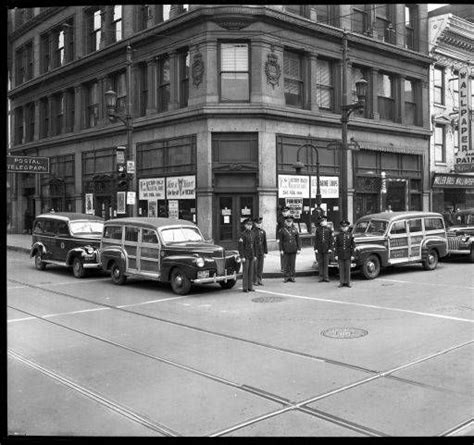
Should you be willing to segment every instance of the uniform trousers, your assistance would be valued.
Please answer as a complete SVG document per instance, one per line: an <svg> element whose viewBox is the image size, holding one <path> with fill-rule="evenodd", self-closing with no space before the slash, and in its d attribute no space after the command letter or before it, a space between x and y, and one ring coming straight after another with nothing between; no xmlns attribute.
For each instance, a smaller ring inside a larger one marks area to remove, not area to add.
<svg viewBox="0 0 474 445"><path fill-rule="evenodd" d="M262 255L258 255L255 262L254 263L255 265L253 282L256 283L261 283L262 281L263 276L264 256Z"/></svg>
<svg viewBox="0 0 474 445"><path fill-rule="evenodd" d="M339 268L339 275L340 283L343 284L351 284L351 260L349 259L340 259L338 260Z"/></svg>
<svg viewBox="0 0 474 445"><path fill-rule="evenodd" d="M326 253L320 253L319 250L317 254L318 270L320 279L329 280L328 268L329 262L329 255L326 251Z"/></svg>
<svg viewBox="0 0 474 445"><path fill-rule="evenodd" d="M242 285L243 290L253 290L254 276L254 265L255 261L252 257L252 259L245 259L245 262L242 263L243 272Z"/></svg>
<svg viewBox="0 0 474 445"><path fill-rule="evenodd" d="M295 269L296 253L284 253L282 256L284 273L284 277L285 279L290 278L294 278L295 276Z"/></svg>

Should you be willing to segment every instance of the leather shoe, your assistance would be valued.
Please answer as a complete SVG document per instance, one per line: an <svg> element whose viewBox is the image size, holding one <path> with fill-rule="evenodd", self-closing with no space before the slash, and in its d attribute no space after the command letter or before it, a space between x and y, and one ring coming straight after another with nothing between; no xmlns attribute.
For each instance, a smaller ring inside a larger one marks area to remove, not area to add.
<svg viewBox="0 0 474 445"><path fill-rule="evenodd" d="M294 278L290 278L290 281L294 283L295 281L295 279Z"/></svg>
<svg viewBox="0 0 474 445"><path fill-rule="evenodd" d="M248 293L250 291L247 290L243 290L243 292Z"/></svg>
<svg viewBox="0 0 474 445"><path fill-rule="evenodd" d="M330 280L326 279L322 280L325 282L328 282L329 284Z"/></svg>
<svg viewBox="0 0 474 445"><path fill-rule="evenodd" d="M318 282L323 282L326 280L322 279L319 279Z"/></svg>
<svg viewBox="0 0 474 445"><path fill-rule="evenodd" d="M352 287L351 284L346 284L346 287L351 288Z"/></svg>
<svg viewBox="0 0 474 445"><path fill-rule="evenodd" d="M282 281L285 283L289 281L290 280L286 278Z"/></svg>
<svg viewBox="0 0 474 445"><path fill-rule="evenodd" d="M341 288L345 285L341 283L340 283L338 286L338 288Z"/></svg>
<svg viewBox="0 0 474 445"><path fill-rule="evenodd" d="M249 289L249 292L255 292L255 289Z"/></svg>

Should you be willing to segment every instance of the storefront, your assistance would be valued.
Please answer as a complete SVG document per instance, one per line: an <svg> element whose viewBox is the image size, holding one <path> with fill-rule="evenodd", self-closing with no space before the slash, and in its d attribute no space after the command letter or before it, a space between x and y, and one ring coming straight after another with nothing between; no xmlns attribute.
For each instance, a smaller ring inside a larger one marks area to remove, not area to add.
<svg viewBox="0 0 474 445"><path fill-rule="evenodd" d="M52 209L61 212L70 212L75 209L74 196L75 186L74 155L65 155L65 156L50 157L50 174L41 175L41 204L42 212L46 212Z"/></svg>
<svg viewBox="0 0 474 445"><path fill-rule="evenodd" d="M448 207L453 207L453 210L469 208L474 208L474 175L452 174L433 173L432 190L432 210L438 212L442 212Z"/></svg>

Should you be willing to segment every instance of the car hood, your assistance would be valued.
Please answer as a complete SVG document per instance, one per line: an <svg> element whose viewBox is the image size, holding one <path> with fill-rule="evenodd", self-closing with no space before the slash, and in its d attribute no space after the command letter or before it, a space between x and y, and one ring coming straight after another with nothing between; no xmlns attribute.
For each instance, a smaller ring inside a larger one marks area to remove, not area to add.
<svg viewBox="0 0 474 445"><path fill-rule="evenodd" d="M164 250L170 255L174 254L178 255L185 254L191 255L196 254L207 257L223 257L225 251L223 247L213 244L202 242L188 242L184 243L171 243L164 246Z"/></svg>

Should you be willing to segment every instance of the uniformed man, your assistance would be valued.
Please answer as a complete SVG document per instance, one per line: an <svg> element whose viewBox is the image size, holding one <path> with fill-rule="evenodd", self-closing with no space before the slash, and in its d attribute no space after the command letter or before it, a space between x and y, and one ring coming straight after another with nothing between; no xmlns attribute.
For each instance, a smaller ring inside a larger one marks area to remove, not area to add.
<svg viewBox="0 0 474 445"><path fill-rule="evenodd" d="M285 218L285 226L280 230L279 237L279 245L280 255L283 260L284 278L284 282L295 282L295 265L296 255L300 253L301 249L301 242L298 231L293 224L293 217L290 215Z"/></svg>
<svg viewBox="0 0 474 445"><path fill-rule="evenodd" d="M350 222L345 219L340 222L340 231L335 238L335 253L338 259L340 283L338 287L348 286L350 289L351 285L351 258L354 252L355 246L354 238L352 234L349 230Z"/></svg>
<svg viewBox="0 0 474 445"><path fill-rule="evenodd" d="M255 251L255 235L252 229L253 225L253 220L249 218L244 221L244 228L239 239L238 248L242 264L243 271L242 286L244 292L254 291L253 286L254 279L253 277L254 273Z"/></svg>
<svg viewBox="0 0 474 445"><path fill-rule="evenodd" d="M254 275L254 285L262 285L264 260L265 256L268 252L266 236L266 232L262 228L262 217L257 217L254 221L255 243L255 253L256 257Z"/></svg>
<svg viewBox="0 0 474 445"><path fill-rule="evenodd" d="M285 225L285 221L286 217L290 215L290 211L289 207L286 206L282 208L280 213L277 218L276 238L279 239L279 234L281 230ZM281 272L284 272L283 257L281 254L280 258Z"/></svg>
<svg viewBox="0 0 474 445"><path fill-rule="evenodd" d="M314 237L314 250L317 258L319 275L319 282L329 282L328 266L330 253L332 252L334 243L333 230L328 225L327 217L323 214L319 218Z"/></svg>

